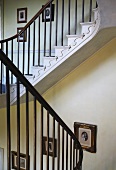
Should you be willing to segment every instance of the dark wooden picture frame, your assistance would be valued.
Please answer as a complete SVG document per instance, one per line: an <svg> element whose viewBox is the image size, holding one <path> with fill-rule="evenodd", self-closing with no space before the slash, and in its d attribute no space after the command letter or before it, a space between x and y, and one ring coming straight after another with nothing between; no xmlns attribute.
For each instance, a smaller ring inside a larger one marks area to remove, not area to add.
<svg viewBox="0 0 116 170"><path fill-rule="evenodd" d="M95 125L82 123L76 122L74 122L74 132L81 145L83 149L87 151L92 153L96 153L96 144L97 130L97 126Z"/></svg>
<svg viewBox="0 0 116 170"><path fill-rule="evenodd" d="M54 21L54 4L50 4L52 5L47 6L43 12L42 13L42 22L46 22L44 21L49 22L51 21L49 20ZM41 6L44 7L44 5ZM50 10L51 10L51 11L50 12ZM51 14L52 15L50 15L50 14ZM51 19L50 17L51 16Z"/></svg>
<svg viewBox="0 0 116 170"><path fill-rule="evenodd" d="M17 23L26 23L27 21L27 8L18 8L17 11Z"/></svg>
<svg viewBox="0 0 116 170"><path fill-rule="evenodd" d="M17 42L19 41L20 42L26 42L27 40L27 33L26 29L24 33L22 33L19 37L18 35ZM17 30L17 34L24 28L22 27L18 27Z"/></svg>
<svg viewBox="0 0 116 170"><path fill-rule="evenodd" d="M54 148L53 145L53 138L49 138L49 156L50 156L54 157L52 156L57 157L57 139L54 139ZM43 154L46 155L47 155L47 137L43 137ZM53 151L53 149L54 149L54 150Z"/></svg>
<svg viewBox="0 0 116 170"><path fill-rule="evenodd" d="M20 170L26 170L26 154L20 153ZM12 157L12 169L17 169L17 152L15 151L11 151ZM29 166L30 164L30 155L29 157ZM30 169L30 168L29 167L29 169Z"/></svg>

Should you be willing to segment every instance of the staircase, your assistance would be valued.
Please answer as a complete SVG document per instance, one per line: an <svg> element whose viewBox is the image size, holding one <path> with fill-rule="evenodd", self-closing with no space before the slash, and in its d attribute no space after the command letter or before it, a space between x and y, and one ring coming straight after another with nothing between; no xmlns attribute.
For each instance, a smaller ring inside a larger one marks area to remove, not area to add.
<svg viewBox="0 0 116 170"><path fill-rule="evenodd" d="M0 51L0 60L6 69L6 117L5 124L7 127L7 135L6 133L7 139L6 146L4 154L7 159L6 160L4 165L4 169L9 169L7 170L16 169L20 170L20 168L28 170L31 169L31 170L42 169L40 170L48 169L46 170L53 169L72 169L81 170L82 166L83 152L80 144L77 139L73 133L58 115L42 97L17 68L7 57L1 49ZM17 96L16 95L17 103L14 107L14 110L10 103L10 74L11 72L16 79L16 85L15 89ZM23 106L20 103L20 91L22 84L26 91L25 104L23 112L21 112ZM33 106L31 110L30 109L29 97L33 97ZM13 121L14 117L16 118L14 124ZM23 133L23 138L21 137ZM15 133L12 132L15 130ZM23 153L20 152L23 151Z"/></svg>
<svg viewBox="0 0 116 170"><path fill-rule="evenodd" d="M50 1L43 6L40 10L26 25L19 33L7 39L0 41L1 46L0 55L1 82L0 89L1 94L0 98L3 102L0 103L0 108L6 107L7 118L6 122L7 128L7 145L5 154L7 155L7 163L4 167L9 170L15 166L20 170L20 157L23 156L26 160L26 169L36 170L37 169L52 169L81 170L82 166L83 152L79 142L73 133L58 115L41 96L44 92L60 80L85 60L108 41L114 37L115 33L107 37L102 43L99 44L89 51L89 47L93 44L93 41L98 42L97 40L100 39L101 32L100 28L101 24L100 15L100 11L95 2L91 0L86 4L84 0L81 1L82 9L82 20L78 20L77 13L78 9L77 0L72 5L70 0L68 2L68 16L65 16L65 2L62 0L61 4L57 0L55 1ZM14 105L16 112L16 123L14 127L17 130L15 138L17 138L14 150L13 143L13 133L11 130L12 114L10 110L14 107L10 105ZM45 20L41 23L45 11L49 6L50 10L55 3L55 23L50 18L49 23ZM21 110L21 103L25 103L24 110L25 110L24 115L26 119L24 123L26 126L25 128L26 134L23 141L21 139L21 124L20 120L22 115ZM20 41L20 36L27 34L27 40ZM30 105L29 101L32 101L33 105L32 113L30 113ZM33 125L29 124L31 115L33 118ZM71 13L72 8L69 7L75 5L74 13ZM71 23L71 16L74 15L75 21ZM13 165L16 155L17 157L17 164ZM19 146L22 146L22 141L24 142L24 150ZM59 19L61 22L61 28L58 27ZM61 5L61 10L58 14L58 7ZM34 129L32 133L30 131L30 125ZM89 13L84 11L87 6ZM34 137L30 141L30 134ZM66 18L68 19L67 26L65 22ZM22 150L25 154L21 154ZM30 145L33 144L33 147ZM85 5L89 4L89 6Z"/></svg>
<svg viewBox="0 0 116 170"><path fill-rule="evenodd" d="M39 92L41 95L48 89L60 80L76 67L83 61L84 61L83 56L80 60L76 53L95 36L99 30L100 20L98 8L96 8L96 1L92 0L86 2L80 1L78 5L77 1L73 2L69 0L68 5L64 6L65 2L66 1L62 1L62 5L59 1L49 1L26 25L20 33L9 38L5 40L0 41L1 48L4 52L31 83ZM54 22L50 20L49 24L47 21L41 23L44 12L49 6L52 10L52 7L55 3L55 17ZM11 85L11 104L15 104L16 100L16 89L15 91L16 82L15 78L10 74L11 80L10 79ZM1 81L4 82L6 72L1 63ZM27 35L27 41L20 42L20 34ZM21 90L21 96L25 95L25 90L22 85ZM58 7L61 5L62 11L61 9L62 16L58 12ZM82 16L81 14L79 18L77 11L81 9ZM75 22L70 21L72 16L75 16ZM61 28L58 27L59 19L61 24ZM72 6L75 6L75 10L72 12ZM65 14L68 9L68 20L66 14ZM5 107L5 102L3 106L3 103L1 107ZM66 22L67 24L67 29L65 28ZM67 19L68 22L63 21ZM2 88L2 84L1 82L1 90ZM1 98L4 98L3 94ZM80 4L81 8L78 7ZM55 38L55 43L53 42ZM62 74L60 73L62 69ZM84 9L88 8L88 10ZM58 41L61 40L61 42ZM42 85L45 84L45 86Z"/></svg>

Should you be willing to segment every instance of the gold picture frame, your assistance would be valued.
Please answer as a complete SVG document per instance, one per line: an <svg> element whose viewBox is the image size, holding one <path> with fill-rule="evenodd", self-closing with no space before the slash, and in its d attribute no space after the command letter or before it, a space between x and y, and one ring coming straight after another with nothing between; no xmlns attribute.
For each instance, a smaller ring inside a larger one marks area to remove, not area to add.
<svg viewBox="0 0 116 170"><path fill-rule="evenodd" d="M96 145L97 131L97 127L96 125L83 123L78 122L74 122L74 132L81 145L83 149L87 151L92 153L96 153Z"/></svg>

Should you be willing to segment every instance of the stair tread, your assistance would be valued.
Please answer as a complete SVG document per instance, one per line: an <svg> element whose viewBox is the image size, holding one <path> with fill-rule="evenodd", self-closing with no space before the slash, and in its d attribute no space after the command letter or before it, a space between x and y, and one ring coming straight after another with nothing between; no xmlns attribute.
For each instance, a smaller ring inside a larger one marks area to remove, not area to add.
<svg viewBox="0 0 116 170"><path fill-rule="evenodd" d="M81 35L65 35L69 38L72 38L79 37L83 36L83 34L79 34Z"/></svg>
<svg viewBox="0 0 116 170"><path fill-rule="evenodd" d="M65 49L63 48L67 49L70 47L68 46L53 46L57 49Z"/></svg>
<svg viewBox="0 0 116 170"><path fill-rule="evenodd" d="M93 22L82 22L79 24L84 25L90 25L95 23L95 21L91 21Z"/></svg>

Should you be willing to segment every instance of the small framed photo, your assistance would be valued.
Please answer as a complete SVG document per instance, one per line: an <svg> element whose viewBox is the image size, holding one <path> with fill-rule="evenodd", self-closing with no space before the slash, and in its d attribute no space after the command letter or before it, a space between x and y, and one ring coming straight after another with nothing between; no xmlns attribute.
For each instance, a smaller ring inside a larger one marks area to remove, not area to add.
<svg viewBox="0 0 116 170"><path fill-rule="evenodd" d="M81 145L83 149L87 151L92 153L96 153L96 142L97 130L97 126L95 125L82 123L76 122L74 122L74 132Z"/></svg>
<svg viewBox="0 0 116 170"><path fill-rule="evenodd" d="M53 145L53 138L49 138L49 155L53 157L53 156L56 157L57 157L57 141L58 140L54 139L54 148ZM43 137L43 154L46 155L47 155L47 137Z"/></svg>
<svg viewBox="0 0 116 170"><path fill-rule="evenodd" d="M26 154L20 153L20 170L26 170ZM12 169L17 169L17 152L13 151L11 151L12 157ZM30 162L30 158L29 156L29 160Z"/></svg>
<svg viewBox="0 0 116 170"><path fill-rule="evenodd" d="M26 23L27 21L27 8L18 8L17 11L17 23Z"/></svg>
<svg viewBox="0 0 116 170"><path fill-rule="evenodd" d="M44 21L49 22L51 21L49 20L54 21L54 4L52 4L47 7L45 9L42 14L42 22L46 22ZM42 7L44 7L43 5Z"/></svg>
<svg viewBox="0 0 116 170"><path fill-rule="evenodd" d="M19 37L18 35L17 42L19 41L20 42L26 42L27 40L27 31L25 29L25 33L24 31ZM17 34L24 28L22 27L18 27L17 30Z"/></svg>

